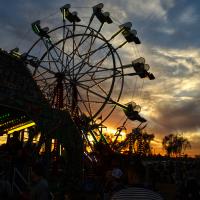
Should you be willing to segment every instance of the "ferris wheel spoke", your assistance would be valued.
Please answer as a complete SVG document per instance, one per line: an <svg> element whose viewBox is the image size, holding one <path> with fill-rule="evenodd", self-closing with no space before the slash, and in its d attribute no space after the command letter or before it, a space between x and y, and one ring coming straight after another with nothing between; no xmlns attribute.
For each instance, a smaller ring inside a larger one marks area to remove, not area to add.
<svg viewBox="0 0 200 200"><path fill-rule="evenodd" d="M97 77L99 78L95 77L95 80L93 77L92 80L99 81L98 84L105 81L113 78L117 76L114 75L112 75L105 77L106 76L102 77ZM80 80L77 82L81 83L84 83L91 82L91 76L87 79ZM88 75L89 77L89 74Z"/></svg>
<svg viewBox="0 0 200 200"><path fill-rule="evenodd" d="M81 57L85 56L87 57L83 58L85 60L86 59L95 53L103 49L108 48L109 48L108 44L104 43L104 44L97 48L91 51L81 55Z"/></svg>
<svg viewBox="0 0 200 200"><path fill-rule="evenodd" d="M86 95L89 102L88 106L89 108L89 113L91 117L92 115L92 111L91 106L90 102L91 104L89 93L87 90Z"/></svg>
<svg viewBox="0 0 200 200"><path fill-rule="evenodd" d="M80 59L81 57L79 51L78 44L77 46L75 39L74 41L74 45L76 50L74 54L78 56Z"/></svg>
<svg viewBox="0 0 200 200"><path fill-rule="evenodd" d="M91 52L92 46L94 45L95 41L97 38L96 36L99 34L103 26L103 23L101 23L101 24L97 32L96 34L95 32L95 35L93 30L90 32L92 33L90 45L88 51L87 50L88 53ZM90 60L90 55L87 59L88 64Z"/></svg>
<svg viewBox="0 0 200 200"><path fill-rule="evenodd" d="M81 61L75 65L73 66L75 67L80 65L82 63L87 61L84 60L86 60L95 53L102 49L109 47L106 43L105 41L104 44L103 44L99 47L94 50L81 55L80 56L82 59L82 61ZM71 61L70 59L70 61L69 64ZM71 56L70 54L69 56ZM79 46L78 47L79 49Z"/></svg>
<svg viewBox="0 0 200 200"><path fill-rule="evenodd" d="M63 55L63 60L61 61L60 59L60 63L62 66L61 72L67 72L65 71L69 70L69 63L68 59L69 57L72 58L68 55L70 54L68 54L57 46L55 45L54 44L54 48L58 50L59 51L61 52L59 53ZM64 65L64 63L64 56L66 60Z"/></svg>
<svg viewBox="0 0 200 200"><path fill-rule="evenodd" d="M86 35L88 36L81 42L80 41L78 45L77 45L75 49L73 49L73 51L69 54L70 58L73 54L77 54L76 53L83 43L89 38L90 38L90 35ZM72 60L72 57L69 61L70 64Z"/></svg>
<svg viewBox="0 0 200 200"><path fill-rule="evenodd" d="M61 67L60 71L58 72L61 72L65 70L66 66L68 66L66 62L64 65L64 59L65 55L67 58L67 55L64 50L63 48L64 48L63 46L61 50L57 45L53 44L52 45L53 49L58 58L56 61L56 62L60 63ZM65 44L67 37L64 41L63 39L63 45Z"/></svg>
<svg viewBox="0 0 200 200"><path fill-rule="evenodd" d="M48 69L52 70L53 69L54 69L53 65L52 64L56 65L55 64L55 61L51 62L46 63L48 64ZM49 52L47 55L47 59L50 61L51 60L50 57ZM55 71L56 70L54 70L54 71Z"/></svg>
<svg viewBox="0 0 200 200"><path fill-rule="evenodd" d="M104 61L107 57L108 53L106 56L95 65L96 66L96 70L97 70L96 72L98 72L100 71L98 70L100 66L102 65ZM94 72L92 76L91 76L92 78L95 73L95 72ZM112 77L114 77L113 75ZM88 72L89 74L89 71ZM111 77L111 76L110 75L110 77Z"/></svg>
<svg viewBox="0 0 200 200"><path fill-rule="evenodd" d="M34 74L38 73L36 74L38 75L34 76L34 79L36 79L41 76L42 76L47 73L49 72L46 70L44 72L40 72L37 68L36 72L34 72Z"/></svg>
<svg viewBox="0 0 200 200"><path fill-rule="evenodd" d="M50 60L43 60L39 63L54 63L58 61Z"/></svg>
<svg viewBox="0 0 200 200"><path fill-rule="evenodd" d="M97 78L95 78L95 80L99 80L103 79L101 82L107 79L107 80L111 78L117 77L117 73L118 75L120 71L116 70L114 72L112 68L112 70L113 74L107 77ZM100 67L108 56L112 54L109 53L111 52L107 53L107 55L101 60L97 63L96 64L95 66L97 66L97 68L101 68ZM92 75L91 79L93 77ZM107 70L108 72L108 69ZM99 70L98 71L99 73ZM120 75L121 77L121 74Z"/></svg>
<svg viewBox="0 0 200 200"><path fill-rule="evenodd" d="M84 68L86 65L90 68L88 70L84 72L84 74L90 71L94 66L91 65L87 62L82 60L82 61L77 64L72 68L71 67L70 72L71 74L72 70L74 71L78 70L76 74L77 74L76 78L79 74L82 74L80 73L83 68L84 70Z"/></svg>
<svg viewBox="0 0 200 200"><path fill-rule="evenodd" d="M96 38L93 33L90 40L89 48L87 52L89 53L91 50ZM90 57L88 57L87 60L88 64L90 61Z"/></svg>
<svg viewBox="0 0 200 200"><path fill-rule="evenodd" d="M76 45L76 40L73 41L73 42L75 49L70 53L76 55L80 58L81 58L79 51L79 48L77 44ZM69 56L70 58L70 55Z"/></svg>
<svg viewBox="0 0 200 200"><path fill-rule="evenodd" d="M85 74L85 72L79 72L79 75L85 75L86 73L89 74L100 73L98 74L103 73L110 71L114 72L113 71L113 69L107 68L98 67L98 69L96 66L92 66L87 64L89 68L88 72L87 70ZM91 71L92 70L94 71Z"/></svg>
<svg viewBox="0 0 200 200"><path fill-rule="evenodd" d="M59 68L56 63L59 61L57 60L55 60L55 59L51 52L51 49L55 50L53 45L51 41L46 42L43 38L42 40L47 50L47 54L49 61L51 57L52 61L55 61L51 63L55 63L54 64L58 72L60 72ZM50 43L51 47L51 48L48 47L48 43ZM55 52L57 55L56 51ZM58 58L59 60L59 57Z"/></svg>
<svg viewBox="0 0 200 200"><path fill-rule="evenodd" d="M41 73L40 76L42 78L41 82L45 84L47 84L47 80L46 77L44 77ZM35 80L40 81L38 79Z"/></svg>
<svg viewBox="0 0 200 200"><path fill-rule="evenodd" d="M108 95L106 91L100 86L100 82L96 82L96 80L94 80L91 76L92 81L93 79L94 85L90 86L92 87L97 86L100 90L101 91L106 95Z"/></svg>
<svg viewBox="0 0 200 200"><path fill-rule="evenodd" d="M78 72L76 77L78 77L78 79L81 79L85 74L92 73L94 74L96 72L100 72L98 70L103 63L104 61L108 56L106 56L110 53L106 53L108 54L96 64L97 65L92 66L87 62L85 62L81 65L83 66L79 68L79 73ZM85 63L89 68L86 72L85 70L84 73L80 73L81 72L81 68L82 70ZM103 68L104 70L108 70L109 69ZM93 69L95 69L95 71L90 71Z"/></svg>
<svg viewBox="0 0 200 200"><path fill-rule="evenodd" d="M65 51L64 52L65 45L67 38L67 36L65 38L62 42L62 48L61 49L55 45L53 46L60 51L58 58L59 58L59 61L61 65L61 71L62 73L65 69L67 65L66 60L64 63L64 58L66 58ZM65 35L68 35L69 29L67 33L67 34Z"/></svg>
<svg viewBox="0 0 200 200"><path fill-rule="evenodd" d="M98 35L100 32L104 24L105 23L101 23L100 27L99 28L95 34L96 35ZM97 38L98 37L94 37L94 39L92 41L92 45L93 45L95 41Z"/></svg>
<svg viewBox="0 0 200 200"><path fill-rule="evenodd" d="M103 98L102 101L98 100L100 101L94 100L88 100L84 99L84 102L96 104L100 104L104 103Z"/></svg>
<svg viewBox="0 0 200 200"><path fill-rule="evenodd" d="M95 95L103 99L106 99L108 104L109 103L112 105L116 105L123 108L125 108L127 107L123 105L114 100L107 96L105 97L102 95L98 93L93 91L93 90L90 89L90 87L80 84L79 83L79 87L82 87L84 89L89 90L90 93Z"/></svg>
<svg viewBox="0 0 200 200"><path fill-rule="evenodd" d="M96 34L95 36L94 34L92 34L90 42L88 51L86 52L89 53L90 53L93 45L94 45L96 39L97 39L96 35L97 35L98 35L98 34L100 31L103 25L102 23L97 33ZM91 68L85 73L89 73L93 67L94 66L91 67L90 63L89 65L90 60L91 56L87 56L86 59L87 61L83 63L82 64L83 67L84 63L88 64L89 67L90 65ZM82 68L80 66L78 73L76 74L80 74ZM96 52L92 53L93 54Z"/></svg>
<svg viewBox="0 0 200 200"><path fill-rule="evenodd" d="M46 67L46 66L41 65L42 61L41 59L37 64L33 63L35 64L29 63L30 68L31 66L31 72L33 68L34 69L33 73L32 73L34 78L41 75L41 74L45 73L44 74L48 72L49 73L55 75L55 72L51 70L51 69ZM44 72L39 72L40 67L43 71L44 69ZM34 75L36 74L39 73L37 76Z"/></svg>
<svg viewBox="0 0 200 200"><path fill-rule="evenodd" d="M61 61L62 52L61 50L59 55L58 51L57 53L56 46L53 44L52 43L53 47L52 50L53 48L55 55L56 53L57 59L55 60L52 56L52 54L50 54L51 57L54 61L54 63L57 69L57 72L62 72L62 71L64 67L64 63L62 59ZM57 64L56 64L57 62L60 66L60 70L59 68Z"/></svg>
<svg viewBox="0 0 200 200"><path fill-rule="evenodd" d="M91 87L80 84L78 86L83 89L86 90L92 94L97 96L98 97L103 99L107 99L107 97L100 94L90 89ZM106 95L107 95L107 94L106 93Z"/></svg>
<svg viewBox="0 0 200 200"><path fill-rule="evenodd" d="M37 66L51 74L55 75L56 73L48 68L40 64Z"/></svg>
<svg viewBox="0 0 200 200"><path fill-rule="evenodd" d="M85 109L86 109L87 113L89 113L90 116L92 116L90 107L88 108L87 104L86 106L86 101L84 101L84 100L78 90L78 97L81 99L79 101L81 102Z"/></svg>
<svg viewBox="0 0 200 200"><path fill-rule="evenodd" d="M106 81L106 79L104 79L100 81L99 82L93 81L94 83L93 85L91 85L91 89L92 87L99 86L102 83ZM93 80L93 79L92 79ZM108 80L108 79L107 79Z"/></svg>
<svg viewBox="0 0 200 200"><path fill-rule="evenodd" d="M76 55L82 60L75 65L74 66L72 69L72 70L76 70L79 69L79 71L83 68L80 66L84 66L85 62L86 63L88 62L85 60L89 59L90 56L99 50L103 48L105 48L109 46L105 46L105 42L102 46L101 44L101 47L94 50L94 51L87 53L87 55L89 55L84 58L82 58L82 55L80 55L79 51ZM69 66L70 63L73 59L72 54L77 48L78 50L78 47L76 47L73 51L73 52L69 54L63 52L64 55L66 55L66 65L64 66ZM57 50L62 51L60 48L55 45L54 46ZM76 42L74 40L73 44L76 46ZM74 53L73 55L75 55ZM71 59L68 59L69 58Z"/></svg>
<svg viewBox="0 0 200 200"><path fill-rule="evenodd" d="M85 64L90 65L89 63L90 61L89 57L90 58L89 56L88 59L87 59L83 62L82 63L82 64L78 66L77 76L76 77L80 74L81 70L84 68ZM88 52L91 50L91 44L90 44ZM91 37L91 41L92 43L92 38L94 37ZM80 59L81 57L79 52L79 54ZM88 69L88 71L89 71L89 70Z"/></svg>
<svg viewBox="0 0 200 200"><path fill-rule="evenodd" d="M87 65L92 68L94 66L92 66L88 63L85 61L80 61L79 63L74 66L74 67L70 69L70 73L72 70L74 71L78 70L77 74L79 74L82 69L83 69L85 65Z"/></svg>
<svg viewBox="0 0 200 200"><path fill-rule="evenodd" d="M75 25L73 22L73 26L72 37L72 42L73 40L72 45L72 68L74 66L74 62L75 62L74 58L75 58L76 51L74 51L75 47L75 43L74 45L75 41L74 35L75 29ZM76 72L72 71L72 75L74 78L75 73Z"/></svg>
<svg viewBox="0 0 200 200"><path fill-rule="evenodd" d="M82 35L81 42L82 40L83 39L85 34L86 34L89 29L92 22L94 18L94 14L92 14L90 18L89 22L85 29L83 36Z"/></svg>
<svg viewBox="0 0 200 200"><path fill-rule="evenodd" d="M70 98L71 96L71 90L70 86L66 81L65 79L64 81L64 86L66 94L65 95L63 99L66 99L67 101L66 105L69 110L69 106L71 102Z"/></svg>
<svg viewBox="0 0 200 200"><path fill-rule="evenodd" d="M87 73L89 73L94 68L94 66L98 69L98 65L96 64L96 65L92 66L91 65L87 65L91 67L88 70ZM107 56L104 57L101 61L98 62L99 66L102 65L103 61L107 58ZM84 63L82 63L82 66L84 66L84 64L86 59L89 59L90 58L90 56L88 56L84 58L83 62L84 61ZM82 70L79 70L79 72ZM88 63L86 62L86 64ZM79 78L81 78L80 76ZM80 68L81 69L81 68Z"/></svg>
<svg viewBox="0 0 200 200"><path fill-rule="evenodd" d="M48 43L45 45L47 49L47 51L49 63L54 63L55 66L57 70L57 72L62 72L63 70L64 68L65 70L65 66L68 66L64 64L64 55L65 55L64 51L63 51L58 47L50 41L49 42L51 46L51 48L48 47ZM53 49L55 56L56 54L57 59L56 57L55 59L51 52ZM57 64L57 63L61 66L59 70L59 68ZM64 40L65 41L67 38ZM60 58L63 57L62 59ZM64 41L63 43L65 43ZM44 42L45 44L45 41Z"/></svg>
<svg viewBox="0 0 200 200"><path fill-rule="evenodd" d="M80 68L80 66L74 67L76 68L72 67L70 70L69 66L70 62L71 59L71 62L73 60L72 56L69 56L71 55L66 53L66 52L63 52L63 54L66 58L66 64L64 65L65 64L61 64L64 66L62 70L62 72L67 72L68 71L72 72L72 70L75 70ZM55 45L55 47L58 51L62 51L59 47ZM70 58L70 60L68 59Z"/></svg>
<svg viewBox="0 0 200 200"><path fill-rule="evenodd" d="M75 49L77 49L86 41L84 40L88 40L87 39L90 35L91 33L90 26L94 18L94 14L91 15L93 16L91 16L88 24L85 28L84 33L82 35L77 48ZM86 34L88 30L90 30L90 34ZM86 39L83 38L86 37Z"/></svg>
<svg viewBox="0 0 200 200"><path fill-rule="evenodd" d="M64 58L65 54L64 47L65 49L65 44L67 40L69 32L69 29L67 29L67 33L65 33L66 28L65 24L65 20L64 19L63 33L63 39L64 39L62 43L62 50L60 51L60 55L62 55L61 62L63 67L64 65L65 67L64 62Z"/></svg>
<svg viewBox="0 0 200 200"><path fill-rule="evenodd" d="M49 88L56 83L56 80L55 80L51 83L47 83L45 80L44 84L46 85L43 85L43 89L41 90L47 89L45 88Z"/></svg>
<svg viewBox="0 0 200 200"><path fill-rule="evenodd" d="M51 82L46 80L45 78L43 82L48 86L51 86L56 83L56 79L52 80Z"/></svg>
<svg viewBox="0 0 200 200"><path fill-rule="evenodd" d="M59 59L52 61L55 63L59 63L61 65L61 69L58 69L58 66L57 68L58 72L61 72L66 71L67 66L68 67L67 61L66 59L66 64L64 64L64 58L65 56L67 60L68 55L57 46L55 45L53 45L53 49L56 54L58 58ZM61 54L63 58L61 60Z"/></svg>
<svg viewBox="0 0 200 200"><path fill-rule="evenodd" d="M116 77L116 72L110 69L102 70L102 71L97 68L93 68L95 69L90 69L84 73L80 73L77 79L75 79L79 82L89 82L93 79L97 81L102 81L110 79ZM94 71L91 71L92 70Z"/></svg>
<svg viewBox="0 0 200 200"><path fill-rule="evenodd" d="M45 77L45 80L50 80L56 78L54 77L47 77L49 78ZM37 81L42 81L44 78L39 79L35 78Z"/></svg>
<svg viewBox="0 0 200 200"><path fill-rule="evenodd" d="M94 68L90 66L90 67L88 68L89 69L84 71L84 73L80 73L82 69L84 70L84 68L86 65L84 65L82 64L79 69L78 73L77 73L76 78L77 80L80 80L82 77L85 76L85 74L89 73ZM88 66L88 65L87 66Z"/></svg>
<svg viewBox="0 0 200 200"><path fill-rule="evenodd" d="M111 55L112 55L110 50L104 57L104 58L101 59L101 60L96 63L96 67L97 65L98 67L102 65L107 58Z"/></svg>

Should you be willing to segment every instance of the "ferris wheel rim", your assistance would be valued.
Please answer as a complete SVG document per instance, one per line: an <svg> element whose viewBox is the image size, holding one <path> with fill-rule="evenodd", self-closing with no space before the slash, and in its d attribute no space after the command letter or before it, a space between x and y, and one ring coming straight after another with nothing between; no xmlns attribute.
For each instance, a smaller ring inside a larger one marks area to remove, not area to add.
<svg viewBox="0 0 200 200"><path fill-rule="evenodd" d="M87 25L79 24L75 24L76 27L83 27L89 29L87 30L91 30L97 33L99 34L97 35L100 35L103 39L107 41L107 39L103 36L104 35L100 33L102 32L96 32L98 31L94 29L94 28L86 26ZM52 29L48 32L46 33L48 34L53 32L59 29L67 27L73 27L73 24L67 24L63 25L56 27ZM41 42L42 37L38 38L40 39L37 39L34 43L29 49L26 53L28 55L34 47L40 40Z"/></svg>

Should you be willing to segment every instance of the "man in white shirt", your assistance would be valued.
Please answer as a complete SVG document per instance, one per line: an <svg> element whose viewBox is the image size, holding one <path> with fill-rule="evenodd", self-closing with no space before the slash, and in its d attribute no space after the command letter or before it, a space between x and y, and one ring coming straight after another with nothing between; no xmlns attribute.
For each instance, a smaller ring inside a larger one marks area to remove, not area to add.
<svg viewBox="0 0 200 200"><path fill-rule="evenodd" d="M144 165L138 160L136 161L128 167L127 176L128 174L128 187L117 192L112 196L111 200L134 200L132 199L141 200L163 200L163 198L157 193L151 190L146 188L144 182L145 184L145 177L146 171Z"/></svg>

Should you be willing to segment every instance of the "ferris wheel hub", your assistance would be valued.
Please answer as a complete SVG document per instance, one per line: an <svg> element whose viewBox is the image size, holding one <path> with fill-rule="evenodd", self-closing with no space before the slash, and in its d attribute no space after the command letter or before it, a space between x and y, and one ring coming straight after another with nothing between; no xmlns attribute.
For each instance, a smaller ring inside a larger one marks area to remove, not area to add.
<svg viewBox="0 0 200 200"><path fill-rule="evenodd" d="M62 72L57 72L55 75L56 78L60 80L64 80L65 76L66 75Z"/></svg>

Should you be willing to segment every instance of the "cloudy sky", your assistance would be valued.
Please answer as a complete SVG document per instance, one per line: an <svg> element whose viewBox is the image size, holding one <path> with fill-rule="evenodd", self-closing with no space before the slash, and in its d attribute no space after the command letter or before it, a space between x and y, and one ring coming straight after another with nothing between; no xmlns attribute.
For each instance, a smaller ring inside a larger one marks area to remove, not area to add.
<svg viewBox="0 0 200 200"><path fill-rule="evenodd" d="M55 1L51 0L1 0L0 13L0 48L8 50L18 47L23 51L27 50L36 38L31 31L30 24L37 19L46 20L46 23L51 23L50 19L54 14L59 12L59 8L69 2L74 10L81 10L86 20L89 14L88 10L98 3L104 3L104 10L109 11L113 20L117 24L124 23L130 20L138 33L138 35L142 42L140 46L134 47L131 51L127 48L127 55L131 56L135 59L141 56L145 57L146 62L151 66L150 70L156 76L156 80L152 81L147 80L138 82L135 88L135 79L128 88L134 92L131 98L129 91L125 92L124 99L133 100L142 107L141 115L148 119L148 124L147 128L150 133L154 133L157 141L163 138L165 134L181 132L191 141L192 148L187 154L200 154L200 51L200 27L199 29L200 16L199 12L200 8L200 2L197 0L187 1L189 0L139 0L108 0L104 1L88 0L74 0L69 1L59 0ZM132 122L128 122L128 126L132 128L136 125ZM110 32L109 27L106 32Z"/></svg>

